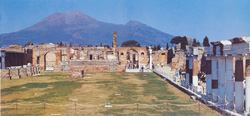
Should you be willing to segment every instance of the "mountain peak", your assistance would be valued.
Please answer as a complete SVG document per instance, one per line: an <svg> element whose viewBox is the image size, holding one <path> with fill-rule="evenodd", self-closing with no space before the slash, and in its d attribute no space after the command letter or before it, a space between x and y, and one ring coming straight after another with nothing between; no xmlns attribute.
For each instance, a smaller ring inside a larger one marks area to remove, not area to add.
<svg viewBox="0 0 250 116"><path fill-rule="evenodd" d="M112 43L112 33L114 30L117 31L119 37L118 44L120 44L125 41L130 40L134 40L138 41L142 45L152 45L160 43L166 43L170 41L173 37L173 36L160 31L137 21L130 21L124 25L119 25L108 23L102 22L92 18L78 10L72 10L62 13L55 13L51 15L39 22L29 27L13 33L5 34L0 35L0 45L22 44L23 46L27 41L36 43L34 44L43 43L56 43L61 41L70 43L69 42L88 45L88 44L97 45L101 42L104 44L108 44Z"/></svg>
<svg viewBox="0 0 250 116"><path fill-rule="evenodd" d="M130 21L125 25L130 26L145 26L145 24L143 24L137 21Z"/></svg>
<svg viewBox="0 0 250 116"><path fill-rule="evenodd" d="M85 17L92 18L82 12L78 10L71 10L69 11L68 11L62 14L67 15L76 16L80 16Z"/></svg>

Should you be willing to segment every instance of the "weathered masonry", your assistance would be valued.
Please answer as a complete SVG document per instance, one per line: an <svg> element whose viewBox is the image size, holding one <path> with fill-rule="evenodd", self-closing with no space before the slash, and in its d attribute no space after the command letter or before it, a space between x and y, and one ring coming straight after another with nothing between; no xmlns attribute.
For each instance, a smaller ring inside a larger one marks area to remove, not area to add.
<svg viewBox="0 0 250 116"><path fill-rule="evenodd" d="M198 61L201 61L201 57L203 53L203 48L199 47L194 47L189 49L188 48L185 52L186 60L186 74L185 78L186 77L184 82L182 82L184 86L193 90L196 92L200 92L202 91L202 87L199 85L198 84L198 72L200 69L200 63L202 63Z"/></svg>
<svg viewBox="0 0 250 116"><path fill-rule="evenodd" d="M238 37L228 40L224 40L220 41L212 42L213 47L209 48L209 47L205 48L206 64L206 88L208 100L212 101L219 104L222 104L221 107L225 106L228 110L235 110L238 112L242 112L249 113L250 103L250 37Z"/></svg>

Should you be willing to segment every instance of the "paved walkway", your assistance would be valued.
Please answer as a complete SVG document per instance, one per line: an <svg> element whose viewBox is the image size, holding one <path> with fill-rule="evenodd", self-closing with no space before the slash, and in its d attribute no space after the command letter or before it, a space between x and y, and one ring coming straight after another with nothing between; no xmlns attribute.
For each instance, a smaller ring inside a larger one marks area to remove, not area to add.
<svg viewBox="0 0 250 116"><path fill-rule="evenodd" d="M201 93L197 93L191 90L189 89L191 88L187 88L183 86L182 86L180 81L176 80L175 71L171 71L171 68L169 66L165 66L163 67L156 67L154 70L154 72L160 75L166 79L178 88L182 90L190 95L194 95L197 99L212 107L216 107L216 109L225 113L225 115L230 115L239 116L243 114L244 113L239 113L239 112L237 113L231 110L227 109L226 110L223 106L222 108L223 104L219 104L212 102L207 99L206 93L205 91ZM204 88L206 85L206 83L201 83L201 84Z"/></svg>

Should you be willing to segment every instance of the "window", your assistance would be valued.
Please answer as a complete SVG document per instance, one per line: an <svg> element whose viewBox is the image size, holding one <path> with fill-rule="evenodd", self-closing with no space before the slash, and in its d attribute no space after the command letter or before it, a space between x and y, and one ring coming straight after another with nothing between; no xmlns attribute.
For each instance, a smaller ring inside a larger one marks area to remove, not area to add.
<svg viewBox="0 0 250 116"><path fill-rule="evenodd" d="M243 81L244 80L243 75L243 60L237 60L235 63L235 68L237 68L235 71L235 81Z"/></svg>
<svg viewBox="0 0 250 116"><path fill-rule="evenodd" d="M141 52L141 55L144 55L144 52Z"/></svg>
<svg viewBox="0 0 250 116"><path fill-rule="evenodd" d="M124 53L121 53L121 55L124 55Z"/></svg>
<svg viewBox="0 0 250 116"><path fill-rule="evenodd" d="M161 53L161 55L165 55L165 53Z"/></svg>
<svg viewBox="0 0 250 116"><path fill-rule="evenodd" d="M212 80L212 89L217 89L218 87L218 80Z"/></svg>
<svg viewBox="0 0 250 116"><path fill-rule="evenodd" d="M37 64L39 64L40 58L40 56L37 56Z"/></svg>
<svg viewBox="0 0 250 116"><path fill-rule="evenodd" d="M189 60L186 60L186 72L190 71L189 70Z"/></svg>
<svg viewBox="0 0 250 116"><path fill-rule="evenodd" d="M92 55L90 55L90 60L92 60Z"/></svg>
<svg viewBox="0 0 250 116"><path fill-rule="evenodd" d="M206 74L211 74L211 67L212 63L211 65L211 60L207 60L206 63Z"/></svg>

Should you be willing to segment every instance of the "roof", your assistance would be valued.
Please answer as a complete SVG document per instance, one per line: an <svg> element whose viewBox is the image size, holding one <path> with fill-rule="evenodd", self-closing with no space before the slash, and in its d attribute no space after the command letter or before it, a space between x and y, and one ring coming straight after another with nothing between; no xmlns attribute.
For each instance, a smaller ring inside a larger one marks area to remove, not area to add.
<svg viewBox="0 0 250 116"><path fill-rule="evenodd" d="M243 43L250 43L250 37L244 36L240 37L236 37L232 39L228 40L230 41L234 44Z"/></svg>
<svg viewBox="0 0 250 116"><path fill-rule="evenodd" d="M227 40L220 40L222 41L211 42L211 44L216 46L217 45L222 45L220 44L225 45L231 45L232 44L231 41Z"/></svg>
<svg viewBox="0 0 250 116"><path fill-rule="evenodd" d="M1 52L10 53L19 53L23 54L24 52L11 51L1 50Z"/></svg>

